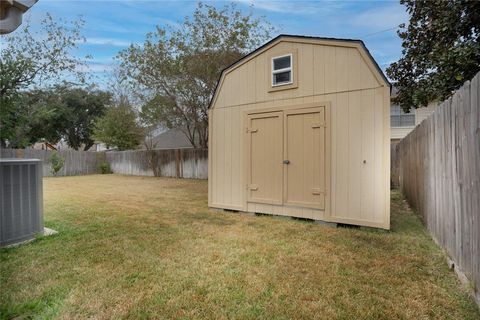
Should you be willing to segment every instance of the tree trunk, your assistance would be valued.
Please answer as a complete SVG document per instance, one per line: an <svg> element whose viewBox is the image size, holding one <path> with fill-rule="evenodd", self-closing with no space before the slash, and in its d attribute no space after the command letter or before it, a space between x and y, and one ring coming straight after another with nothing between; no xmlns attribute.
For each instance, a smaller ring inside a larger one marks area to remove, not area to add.
<svg viewBox="0 0 480 320"><path fill-rule="evenodd" d="M147 150L148 164L150 168L151 168L154 175L156 177L160 176L160 169L158 165L158 156L155 150Z"/></svg>
<svg viewBox="0 0 480 320"><path fill-rule="evenodd" d="M83 151L88 151L88 149L90 149L94 144L93 140L92 142L88 142L87 145L86 143Z"/></svg>

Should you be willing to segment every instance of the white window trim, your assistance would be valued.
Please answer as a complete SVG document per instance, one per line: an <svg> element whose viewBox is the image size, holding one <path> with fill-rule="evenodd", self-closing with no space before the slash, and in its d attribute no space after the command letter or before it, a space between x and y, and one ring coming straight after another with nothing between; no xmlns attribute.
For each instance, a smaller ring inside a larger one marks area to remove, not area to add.
<svg viewBox="0 0 480 320"><path fill-rule="evenodd" d="M293 54L289 53L291 54L280 55L282 56L276 56L271 58L271 71L272 69L271 76L271 83L272 87L276 87L286 85L293 84L294 81L293 76L294 76L293 71ZM276 70L274 68L274 60L277 59L282 58L284 57L290 57L290 67ZM274 83L274 75L278 73L286 72L290 70L290 81L288 82L284 82L277 84Z"/></svg>

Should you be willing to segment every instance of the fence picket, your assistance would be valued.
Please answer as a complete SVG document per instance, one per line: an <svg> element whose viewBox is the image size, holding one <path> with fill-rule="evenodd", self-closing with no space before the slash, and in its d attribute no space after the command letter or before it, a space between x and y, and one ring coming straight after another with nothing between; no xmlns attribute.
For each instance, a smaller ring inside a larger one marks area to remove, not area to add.
<svg viewBox="0 0 480 320"><path fill-rule="evenodd" d="M111 169L114 173L130 175L135 175L154 176L152 167L149 163L153 160L153 165L158 171L160 176L184 178L204 179L208 179L208 150L204 149L173 149L169 150L155 150L151 151L141 150L97 152L89 151L62 150L57 152L65 161L64 166L57 175L64 176L94 174L100 173L100 164L107 161L110 165ZM52 176L50 158L53 151L47 150L21 149L0 149L0 158L34 158L43 160L43 172L44 176Z"/></svg>
<svg viewBox="0 0 480 320"><path fill-rule="evenodd" d="M396 147L392 148L392 171L399 176L392 176L393 182L399 185L411 206L419 213L435 241L445 249L455 264L455 268L462 273L472 282L477 301L480 305L480 98L480 73L455 92L453 96L440 104L434 113L401 141Z"/></svg>

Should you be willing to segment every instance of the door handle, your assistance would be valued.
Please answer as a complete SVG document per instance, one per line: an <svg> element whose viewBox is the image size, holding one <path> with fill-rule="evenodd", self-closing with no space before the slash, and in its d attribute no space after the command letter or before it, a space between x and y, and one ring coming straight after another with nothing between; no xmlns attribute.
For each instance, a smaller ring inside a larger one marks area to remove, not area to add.
<svg viewBox="0 0 480 320"><path fill-rule="evenodd" d="M284 160L283 163L288 165L290 162L289 160Z"/></svg>

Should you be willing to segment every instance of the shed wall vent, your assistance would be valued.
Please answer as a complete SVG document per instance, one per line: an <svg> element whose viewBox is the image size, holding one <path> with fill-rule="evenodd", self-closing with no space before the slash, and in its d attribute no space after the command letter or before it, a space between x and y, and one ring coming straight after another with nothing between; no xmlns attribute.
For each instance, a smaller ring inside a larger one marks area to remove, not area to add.
<svg viewBox="0 0 480 320"><path fill-rule="evenodd" d="M34 238L36 234L43 233L43 204L42 181L42 169L41 160L35 159L0 159L0 247L13 244Z"/></svg>

